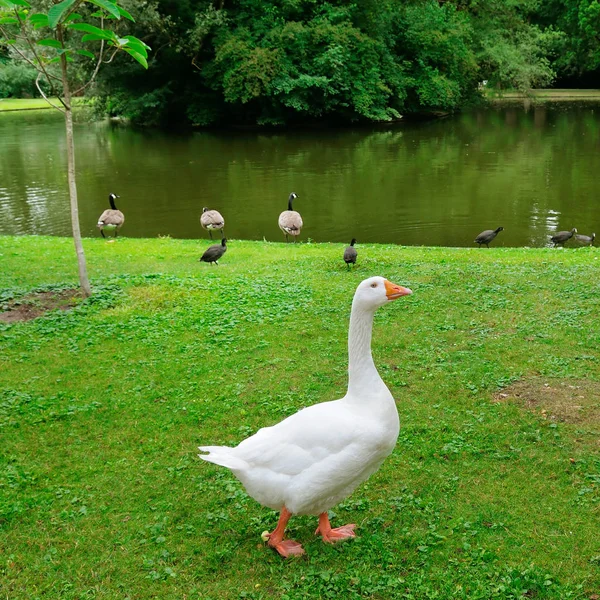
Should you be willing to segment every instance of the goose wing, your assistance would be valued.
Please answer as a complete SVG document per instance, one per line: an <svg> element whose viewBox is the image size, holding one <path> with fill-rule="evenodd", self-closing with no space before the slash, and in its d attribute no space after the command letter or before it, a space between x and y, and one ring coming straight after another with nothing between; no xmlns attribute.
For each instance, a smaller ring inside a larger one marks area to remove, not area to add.
<svg viewBox="0 0 600 600"><path fill-rule="evenodd" d="M98 220L98 225L112 225L119 226L123 224L125 219L122 211L109 209L104 211Z"/></svg>
<svg viewBox="0 0 600 600"><path fill-rule="evenodd" d="M288 211L281 212L279 219L279 228L290 233L299 232L303 226L303 222L300 214L296 211Z"/></svg>

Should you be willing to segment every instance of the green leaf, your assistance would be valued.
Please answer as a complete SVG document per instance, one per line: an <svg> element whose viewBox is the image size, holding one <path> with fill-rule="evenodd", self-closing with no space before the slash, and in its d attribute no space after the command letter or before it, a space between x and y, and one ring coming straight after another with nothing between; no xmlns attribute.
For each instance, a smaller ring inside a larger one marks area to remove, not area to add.
<svg viewBox="0 0 600 600"><path fill-rule="evenodd" d="M114 33L110 31L99 28L90 24L84 23L71 23L67 25L67 28L85 32L97 36L96 40L97 39L114 40L116 37ZM84 36L85 39L88 36Z"/></svg>
<svg viewBox="0 0 600 600"><path fill-rule="evenodd" d="M121 7L117 5L117 8L121 16L133 22L135 22L135 21L131 14L127 11Z"/></svg>
<svg viewBox="0 0 600 600"><path fill-rule="evenodd" d="M85 0L88 2L102 8L114 16L118 19L120 19L120 13L118 7L114 3L107 0Z"/></svg>
<svg viewBox="0 0 600 600"><path fill-rule="evenodd" d="M103 18L112 20L116 20L116 16L115 18L112 14L106 14L106 12L101 10L91 13L92 18L93 17L98 18Z"/></svg>
<svg viewBox="0 0 600 600"><path fill-rule="evenodd" d="M91 52L87 50L81 49L77 50L76 49L76 53L89 58L94 59L96 58L94 54Z"/></svg>
<svg viewBox="0 0 600 600"><path fill-rule="evenodd" d="M63 49L61 43L57 40L49 38L45 39L44 39L37 41L38 45L51 47L59 49Z"/></svg>
<svg viewBox="0 0 600 600"><path fill-rule="evenodd" d="M109 39L105 36L101 36L94 34L87 34L82 37L82 42L94 41L106 40Z"/></svg>
<svg viewBox="0 0 600 600"><path fill-rule="evenodd" d="M67 23L75 20L82 19L82 15L77 13L71 13L65 18L64 22Z"/></svg>
<svg viewBox="0 0 600 600"><path fill-rule="evenodd" d="M17 24L20 22L14 17L2 17L4 18L0 18L0 24L4 24L8 25L13 24Z"/></svg>
<svg viewBox="0 0 600 600"><path fill-rule="evenodd" d="M39 27L48 26L49 22L47 15L42 13L34 13L29 16L29 22L35 26L33 27Z"/></svg>
<svg viewBox="0 0 600 600"><path fill-rule="evenodd" d="M51 28L55 28L59 22L64 13L74 4L76 0L63 0L55 5L48 11L48 15L49 25Z"/></svg>
<svg viewBox="0 0 600 600"><path fill-rule="evenodd" d="M147 69L148 68L148 64L146 58L141 54L140 53L125 46L123 49L130 55L145 68Z"/></svg>
<svg viewBox="0 0 600 600"><path fill-rule="evenodd" d="M133 36L126 36L120 39L125 41L124 45L132 50L137 52L147 58L148 54L147 49L148 47L142 41L137 38Z"/></svg>
<svg viewBox="0 0 600 600"><path fill-rule="evenodd" d="M30 5L27 1L23 0L0 0L0 6L6 8L13 9L17 6L22 6L30 9Z"/></svg>

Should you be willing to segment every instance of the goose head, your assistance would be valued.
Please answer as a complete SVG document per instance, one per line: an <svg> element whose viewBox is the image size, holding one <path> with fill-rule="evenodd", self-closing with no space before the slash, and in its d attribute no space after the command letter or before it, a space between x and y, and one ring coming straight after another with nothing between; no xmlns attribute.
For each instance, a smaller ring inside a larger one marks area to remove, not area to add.
<svg viewBox="0 0 600 600"><path fill-rule="evenodd" d="M208 207L203 207L202 212L204 213L208 211L209 210Z"/></svg>
<svg viewBox="0 0 600 600"><path fill-rule="evenodd" d="M376 276L367 279L361 282L357 288L354 298L353 305L364 310L373 311L389 302L401 297L412 294L412 291L408 288L397 285L380 276Z"/></svg>
<svg viewBox="0 0 600 600"><path fill-rule="evenodd" d="M575 228L574 227L571 231L572 234L576 234L577 233L577 229Z"/></svg>
<svg viewBox="0 0 600 600"><path fill-rule="evenodd" d="M109 196L109 201L110 205L113 210L116 210L115 203L115 199L118 198L119 198L119 196L113 193L110 193Z"/></svg>
<svg viewBox="0 0 600 600"><path fill-rule="evenodd" d="M498 227L495 231L496 233L500 233L499 232L504 230L504 228L502 227Z"/></svg>
<svg viewBox="0 0 600 600"><path fill-rule="evenodd" d="M226 238L222 238L222 239L221 243L222 247L226 247L227 238L226 240Z"/></svg>
<svg viewBox="0 0 600 600"><path fill-rule="evenodd" d="M357 242L356 238L352 238L350 245L350 246L354 247L355 243Z"/></svg>

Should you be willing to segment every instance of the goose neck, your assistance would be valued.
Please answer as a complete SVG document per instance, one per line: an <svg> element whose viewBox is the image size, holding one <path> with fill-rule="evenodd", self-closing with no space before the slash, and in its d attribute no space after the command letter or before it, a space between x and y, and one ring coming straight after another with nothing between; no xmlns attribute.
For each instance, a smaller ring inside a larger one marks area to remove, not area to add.
<svg viewBox="0 0 600 600"><path fill-rule="evenodd" d="M353 306L350 319L348 343L349 364L348 368L349 374L348 397L363 398L366 392L372 393L374 389L381 385L385 386L378 373L371 354L371 343L374 312Z"/></svg>
<svg viewBox="0 0 600 600"><path fill-rule="evenodd" d="M111 194L109 197L109 202L112 210L117 210L114 200L113 196Z"/></svg>

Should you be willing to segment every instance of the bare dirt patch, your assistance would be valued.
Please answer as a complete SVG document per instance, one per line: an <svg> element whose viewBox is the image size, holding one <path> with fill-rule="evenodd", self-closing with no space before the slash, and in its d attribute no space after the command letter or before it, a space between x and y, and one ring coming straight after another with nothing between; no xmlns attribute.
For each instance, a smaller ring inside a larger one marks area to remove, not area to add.
<svg viewBox="0 0 600 600"><path fill-rule="evenodd" d="M536 378L519 381L495 394L494 399L498 402L512 401L524 405L530 410L539 414L544 418L550 420L571 423L585 423L589 425L600 425L600 382L585 380Z"/></svg>
<svg viewBox="0 0 600 600"><path fill-rule="evenodd" d="M0 322L11 323L31 320L41 316L47 312L53 310L61 310L68 311L75 307L81 300L80 290L76 289L64 289L66 290L35 292L17 299L11 300L7 303L7 308L4 312L0 312Z"/></svg>

